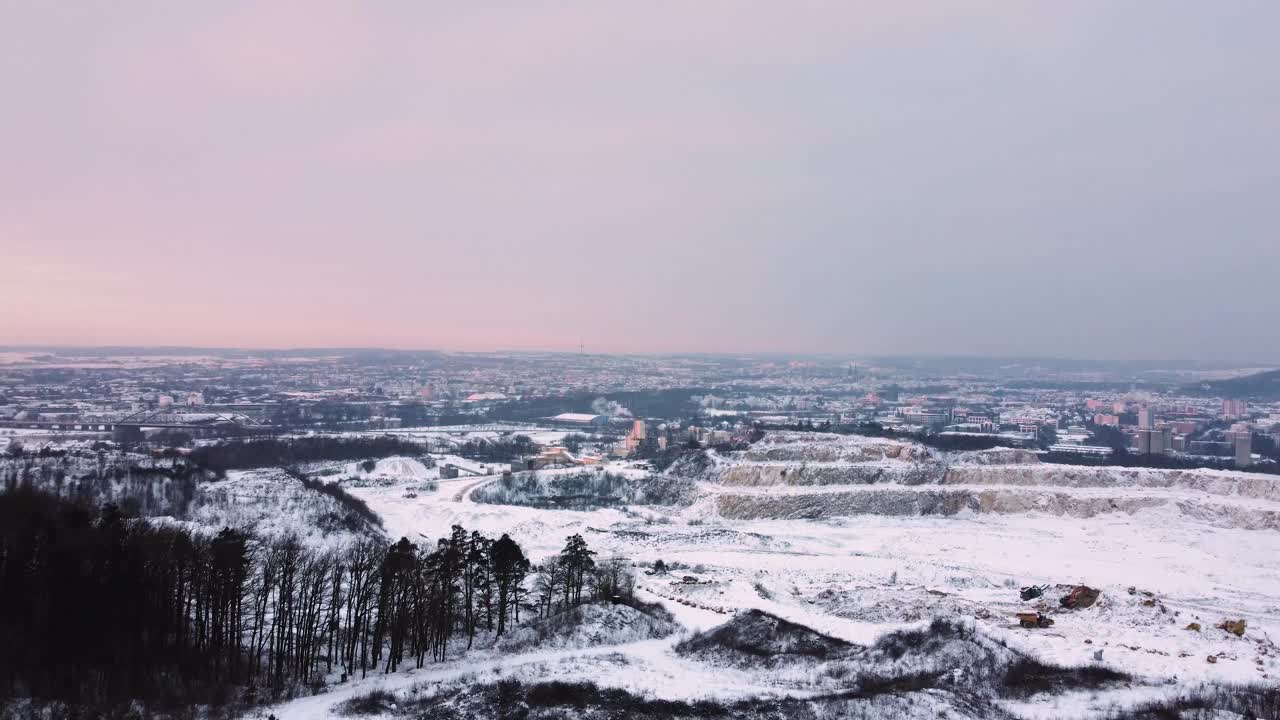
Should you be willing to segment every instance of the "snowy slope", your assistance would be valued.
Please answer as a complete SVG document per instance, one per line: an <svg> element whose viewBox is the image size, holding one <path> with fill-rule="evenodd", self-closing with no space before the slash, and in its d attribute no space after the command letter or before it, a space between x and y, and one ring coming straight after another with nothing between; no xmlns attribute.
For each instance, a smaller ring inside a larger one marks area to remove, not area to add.
<svg viewBox="0 0 1280 720"><path fill-rule="evenodd" d="M390 536L433 541L455 523L490 534L509 532L535 561L559 551L567 535L580 533L601 556L619 554L645 564L660 558L674 567L671 576L640 576L639 597L665 604L687 631L715 627L743 609L759 609L864 647L901 628L920 627L934 617L963 618L994 640L1041 659L1069 665L1090 664L1101 650L1101 664L1133 673L1142 684L1128 688L1007 702L1007 709L1020 717L1084 717L1207 681L1270 682L1280 669L1272 639L1280 633L1280 533L1275 531L1275 488L1264 478L1239 473L1138 471L1112 468L1061 469L1005 454L943 456L890 441L837 440L809 437L796 442L773 441L739 456L709 456L676 471L696 474L699 497L691 506L570 511L470 503L467 491L494 479L470 477L439 481L437 489L408 499L403 491L423 481L411 468L388 483L350 489L382 516ZM673 654L674 638L584 648L474 657L341 688L273 710L280 717L323 717L338 700L377 685L426 693L443 683L501 677L582 678L669 699L812 693L793 678L705 666ZM842 483L718 482L728 472L782 479L779 468L888 468L887 479ZM1082 611L1061 610L1056 599L1076 582L1102 589L1098 604ZM1012 613L1034 609L1055 617L1052 629L1023 630ZM1027 604L1018 599L1019 585L1051 584L1044 600ZM1227 617L1247 619L1249 629L1241 639L1212 627ZM933 473L929 482L900 482L923 466ZM815 514L794 513L797 502Z"/></svg>

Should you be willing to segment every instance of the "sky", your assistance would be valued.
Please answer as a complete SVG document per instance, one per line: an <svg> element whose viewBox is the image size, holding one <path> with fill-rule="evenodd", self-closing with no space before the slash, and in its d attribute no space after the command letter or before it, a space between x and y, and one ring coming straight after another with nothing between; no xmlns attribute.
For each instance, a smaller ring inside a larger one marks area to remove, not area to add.
<svg viewBox="0 0 1280 720"><path fill-rule="evenodd" d="M1051 356L1280 362L1280 6L1275 0L766 2L353 2L242 0L196 3L85 0L0 3L0 345L22 344L577 350L604 352L744 351Z"/></svg>

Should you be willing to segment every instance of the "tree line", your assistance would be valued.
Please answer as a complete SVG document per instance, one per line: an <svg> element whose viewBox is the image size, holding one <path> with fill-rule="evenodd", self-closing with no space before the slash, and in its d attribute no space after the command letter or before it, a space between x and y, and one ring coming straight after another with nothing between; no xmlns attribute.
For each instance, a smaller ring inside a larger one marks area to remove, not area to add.
<svg viewBox="0 0 1280 720"><path fill-rule="evenodd" d="M1280 475L1280 463L1263 461L1242 467L1237 466L1231 457L1217 458L1201 456L1167 455L1162 453L1148 454L1129 451L1123 448L1113 449L1109 455L1098 456L1082 455L1066 452L1049 452L1042 455L1042 461L1048 463L1071 465L1099 466L1138 467L1157 469L1186 470L1208 469L1213 470L1235 470L1245 472Z"/></svg>
<svg viewBox="0 0 1280 720"><path fill-rule="evenodd" d="M367 539L339 549L310 549L291 539L265 542L228 528L213 535L126 518L111 504L96 513L84 505L24 488L0 495L0 647L0 695L93 705L138 700L179 704L265 701L282 697L302 686L324 684L326 677L387 672L446 658L452 644L470 647L478 635L499 636L521 619L521 609L547 615L583 601L626 591L626 565L615 560L597 567L591 550L580 536L570 537L563 552L534 569L519 544L505 534L495 539L457 526L433 545Z"/></svg>
<svg viewBox="0 0 1280 720"><path fill-rule="evenodd" d="M26 486L86 503L110 500L120 503L128 514L167 515L184 516L196 495L199 482L211 476L182 463L166 464L128 456L86 451L73 453L59 452L55 454L14 452L12 445L8 454L0 457L0 489L11 491Z"/></svg>
<svg viewBox="0 0 1280 720"><path fill-rule="evenodd" d="M536 447L529 436L522 434L517 434L509 438L505 438L491 441L474 439L468 440L458 447L455 452L459 455L466 458L486 462L512 462L536 453Z"/></svg>
<svg viewBox="0 0 1280 720"><path fill-rule="evenodd" d="M992 449L998 447L1017 448L1021 445L1009 439L991 435L944 435L935 433L898 430L875 422L858 422L833 424L829 419L815 424L812 420L802 420L791 425L783 426L774 426L769 429L780 429L821 432L828 432L844 435L854 435L911 441L943 451L972 451Z"/></svg>
<svg viewBox="0 0 1280 720"><path fill-rule="evenodd" d="M312 436L283 439L274 438L226 442L195 447L187 456L195 465L217 471L291 465L297 463L326 460L360 460L398 455L415 456L423 454L426 449L421 443L392 436L346 438L326 436Z"/></svg>

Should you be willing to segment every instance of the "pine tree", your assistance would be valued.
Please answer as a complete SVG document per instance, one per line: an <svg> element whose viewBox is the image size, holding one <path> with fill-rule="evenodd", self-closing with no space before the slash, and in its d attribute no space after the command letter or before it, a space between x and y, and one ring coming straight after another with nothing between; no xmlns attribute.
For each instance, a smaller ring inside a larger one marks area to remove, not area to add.
<svg viewBox="0 0 1280 720"><path fill-rule="evenodd" d="M504 632L507 624L508 610L516 593L514 589L522 577L521 566L528 568L528 562L519 546L506 533L492 544L491 559L494 576L497 582L497 633L500 637Z"/></svg>
<svg viewBox="0 0 1280 720"><path fill-rule="evenodd" d="M585 541L580 535L576 534L567 538L566 545L560 555L560 562L565 569L564 598L566 607L580 604L587 574L594 568L594 561L592 557L596 553L590 550Z"/></svg>

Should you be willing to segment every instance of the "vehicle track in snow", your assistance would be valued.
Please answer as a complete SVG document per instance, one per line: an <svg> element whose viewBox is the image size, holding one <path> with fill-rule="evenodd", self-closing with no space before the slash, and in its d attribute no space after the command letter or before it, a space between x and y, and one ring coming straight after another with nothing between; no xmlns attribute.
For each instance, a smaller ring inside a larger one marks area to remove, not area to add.
<svg viewBox="0 0 1280 720"><path fill-rule="evenodd" d="M498 479L498 477L489 477L470 484L464 487L455 494L452 501L458 503L468 503L473 502L470 498L471 493L476 489L492 483Z"/></svg>

